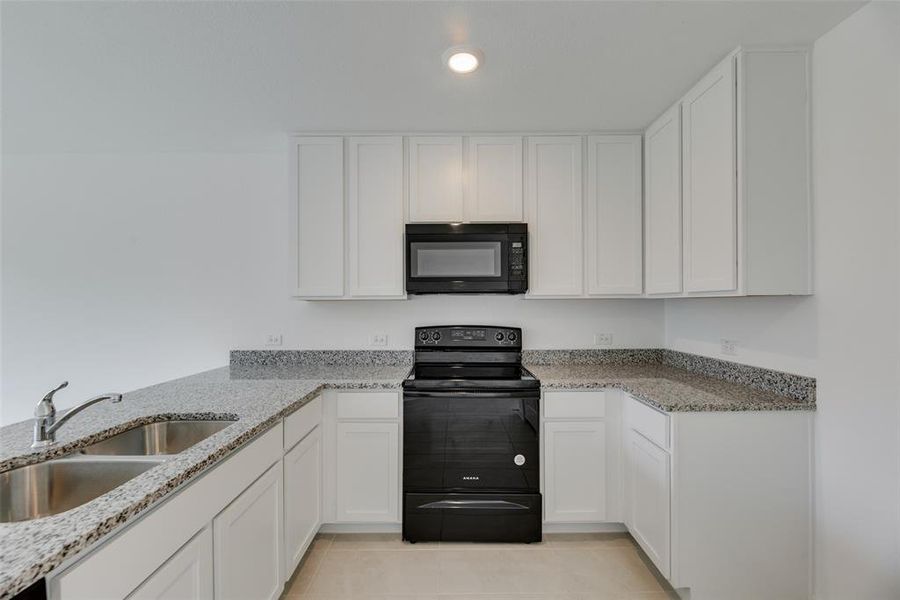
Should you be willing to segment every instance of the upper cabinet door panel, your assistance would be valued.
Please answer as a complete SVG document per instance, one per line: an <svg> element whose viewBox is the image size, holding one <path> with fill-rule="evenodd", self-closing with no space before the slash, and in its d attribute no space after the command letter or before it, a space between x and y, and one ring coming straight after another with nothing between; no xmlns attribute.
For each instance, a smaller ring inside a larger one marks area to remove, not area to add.
<svg viewBox="0 0 900 600"><path fill-rule="evenodd" d="M343 139L339 137L292 137L291 177L292 181L291 230L294 287L298 296L309 297L341 297L344 292L344 260Z"/></svg>
<svg viewBox="0 0 900 600"><path fill-rule="evenodd" d="M736 99L734 58L730 57L713 70L686 95L682 103L683 128L684 273L686 292L728 292L737 290L736 122Z"/></svg>
<svg viewBox="0 0 900 600"><path fill-rule="evenodd" d="M462 136L446 136L444 137L412 137L408 138L409 220L413 222L458 222L464 220L462 152Z"/></svg>
<svg viewBox="0 0 900 600"><path fill-rule="evenodd" d="M526 218L529 228L529 294L533 296L580 296L583 292L582 173L582 138L577 136L528 137L526 184Z"/></svg>
<svg viewBox="0 0 900 600"><path fill-rule="evenodd" d="M500 137L468 137L467 154L467 184L465 202L465 221L519 222L523 220L523 150L521 137L504 136Z"/></svg>
<svg viewBox="0 0 900 600"><path fill-rule="evenodd" d="M604 135L588 137L588 183L586 209L587 275L588 294L595 295L641 294L643 285L642 252L642 192L641 135Z"/></svg>
<svg viewBox="0 0 900 600"><path fill-rule="evenodd" d="M348 293L354 297L403 296L403 148L401 136L386 137L353 137L348 139L348 234L349 266Z"/></svg>
<svg viewBox="0 0 900 600"><path fill-rule="evenodd" d="M646 130L644 150L645 198L645 285L647 294L679 294L682 290L682 265L681 136L681 107L679 103L665 113Z"/></svg>

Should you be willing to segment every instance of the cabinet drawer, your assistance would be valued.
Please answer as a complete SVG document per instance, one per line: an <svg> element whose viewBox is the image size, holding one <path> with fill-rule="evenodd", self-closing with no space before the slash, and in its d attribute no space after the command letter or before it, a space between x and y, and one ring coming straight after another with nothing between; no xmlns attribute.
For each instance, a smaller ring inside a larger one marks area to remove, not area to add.
<svg viewBox="0 0 900 600"><path fill-rule="evenodd" d="M552 391L544 392L544 418L603 418L605 414L605 392L601 390L591 390L589 391Z"/></svg>
<svg viewBox="0 0 900 600"><path fill-rule="evenodd" d="M628 427L640 433L663 449L669 449L670 445L669 432L669 416L665 413L658 411L639 401L629 396L626 404L625 415L626 423Z"/></svg>
<svg viewBox="0 0 900 600"><path fill-rule="evenodd" d="M301 440L321 422L322 416L322 396L320 395L307 404L285 418L284 439L284 449L288 450Z"/></svg>
<svg viewBox="0 0 900 600"><path fill-rule="evenodd" d="M399 402L397 392L337 392L337 419L395 419L399 417Z"/></svg>

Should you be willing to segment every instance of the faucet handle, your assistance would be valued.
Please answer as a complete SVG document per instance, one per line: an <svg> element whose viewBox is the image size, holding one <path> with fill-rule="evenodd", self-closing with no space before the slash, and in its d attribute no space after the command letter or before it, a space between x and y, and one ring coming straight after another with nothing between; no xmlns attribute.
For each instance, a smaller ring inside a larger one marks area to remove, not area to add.
<svg viewBox="0 0 900 600"><path fill-rule="evenodd" d="M68 386L68 381L63 381L59 386L48 392L38 404L35 410L35 417L46 417L55 415L56 410L53 404L53 398L56 393Z"/></svg>
<svg viewBox="0 0 900 600"><path fill-rule="evenodd" d="M63 381L61 384L46 394L43 399L45 401L52 402L53 396L59 391L65 388L69 385L69 381Z"/></svg>

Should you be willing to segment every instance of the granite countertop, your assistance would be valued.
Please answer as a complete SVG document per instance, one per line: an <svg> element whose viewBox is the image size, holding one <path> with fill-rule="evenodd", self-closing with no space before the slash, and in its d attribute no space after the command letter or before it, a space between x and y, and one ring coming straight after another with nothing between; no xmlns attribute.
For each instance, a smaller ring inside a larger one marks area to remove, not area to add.
<svg viewBox="0 0 900 600"><path fill-rule="evenodd" d="M397 389L410 370L409 364L368 364L358 357L341 366L330 364L277 364L268 358L262 363L244 362L126 393L121 404L99 404L78 415L60 429L57 448L33 452L30 448L32 429L30 420L0 428L0 471L55 458L139 424L170 419L233 419L237 422L179 454L167 457L154 467L99 498L64 513L31 521L0 525L0 600L6 600L84 549L147 510L188 481L311 400L324 388L361 389ZM634 362L593 364L528 364L528 368L541 380L544 389L568 389L610 387L621 388L654 407L668 411L813 410L814 399L801 400L650 361L637 354ZM776 375L767 389L781 390L785 382Z"/></svg>
<svg viewBox="0 0 900 600"><path fill-rule="evenodd" d="M771 391L762 390L662 364L635 363L629 364L525 365L540 380L543 389L583 389L609 387L622 389L638 399L658 409L669 412L750 411L783 410L815 410L814 400L794 398Z"/></svg>
<svg viewBox="0 0 900 600"><path fill-rule="evenodd" d="M144 512L194 477L314 398L323 388L364 389L398 388L410 369L409 365L393 366L342 366L226 367L163 383L125 394L122 402L99 404L74 417L59 430L58 445L51 450L31 451L32 422L25 421L0 428L0 472L72 453L79 448L139 424L169 419L236 419L235 423L180 454L170 456L152 468L106 494L71 510L41 519L0 525L0 600L9 598L93 543Z"/></svg>

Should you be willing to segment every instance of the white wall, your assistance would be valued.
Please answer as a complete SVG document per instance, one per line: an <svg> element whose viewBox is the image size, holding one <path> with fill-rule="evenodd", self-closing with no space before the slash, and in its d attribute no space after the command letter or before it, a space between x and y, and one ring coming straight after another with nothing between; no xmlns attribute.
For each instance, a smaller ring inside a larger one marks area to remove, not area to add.
<svg viewBox="0 0 900 600"><path fill-rule="evenodd" d="M900 3L871 3L817 41L813 53L814 161L818 355L818 410L816 414L816 584L818 600L881 600L900 597L900 338L900 233L898 215L900 196Z"/></svg>
<svg viewBox="0 0 900 600"><path fill-rule="evenodd" d="M678 350L794 373L813 376L817 375L816 360L817 341L816 297L763 297L716 299L698 298L665 300L666 347ZM737 341L737 356L728 356L721 353L721 339Z"/></svg>
<svg viewBox="0 0 900 600"><path fill-rule="evenodd" d="M661 346L664 315L661 302L634 300L535 301L512 297L420 297L406 301L368 302L304 302L288 298L285 155L281 154L6 154L3 159L2 397L0 423L27 419L43 393L64 379L71 379L70 387L58 397L60 407L68 406L95 393L131 389L226 364L231 348L261 348L269 332L284 335L284 348L366 348L375 333L388 333L389 348L411 348L415 325L488 322L524 326L527 347L591 347L594 332L612 332L616 347Z"/></svg>

